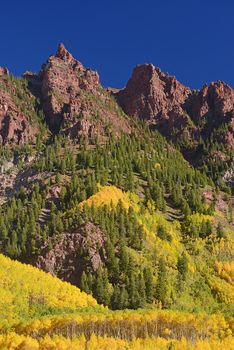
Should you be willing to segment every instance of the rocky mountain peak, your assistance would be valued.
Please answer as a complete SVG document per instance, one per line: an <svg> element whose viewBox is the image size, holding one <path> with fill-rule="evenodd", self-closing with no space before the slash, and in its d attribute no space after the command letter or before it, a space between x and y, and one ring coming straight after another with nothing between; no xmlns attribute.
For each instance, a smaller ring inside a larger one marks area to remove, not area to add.
<svg viewBox="0 0 234 350"><path fill-rule="evenodd" d="M234 114L234 90L230 86L225 83L221 81L216 81L218 82L213 82L209 85L206 84L199 90L194 91L186 102L186 107L190 116L197 122L200 120L204 120L204 118L209 122L215 123L217 126L223 122L228 122Z"/></svg>
<svg viewBox="0 0 234 350"><path fill-rule="evenodd" d="M124 118L120 118L116 109L117 105L113 108L109 106L115 104L111 98L109 93L101 86L98 73L96 71L86 68L67 51L63 44L59 44L57 52L54 56L50 56L46 64L43 65L40 73L41 85L41 99L42 105L47 122L52 132L56 133L59 132L64 134L73 139L78 139L82 137L89 139L97 137L104 137L107 130L108 125L118 133L122 130L127 131L131 130L128 123Z"/></svg>
<svg viewBox="0 0 234 350"><path fill-rule="evenodd" d="M225 147L226 152L218 152L214 155L229 162L232 156L227 155L234 151L234 90L228 85L221 81L213 82L209 85L205 85L199 90L191 90L179 82L175 77L163 72L158 68L151 64L143 64L135 67L131 77L127 83L126 87L118 91L113 91L113 95L126 114L145 120L152 129L157 129L165 136L174 143L182 145L185 157L194 164L200 162L202 158L206 159L203 153L203 145L212 142Z"/></svg>
<svg viewBox="0 0 234 350"><path fill-rule="evenodd" d="M114 95L119 105L127 115L146 120L150 127L158 129L163 135L176 142L200 142L201 137L205 140L211 136L214 131L225 123L225 130L222 137L217 141L233 145L234 135L233 129L234 119L234 90L222 81L213 82L209 85L205 85L199 90L191 90L185 86L173 76L163 72L152 64L142 64L135 67L126 87L120 90L114 89L105 89L101 86L98 73L94 70L84 67L66 48L61 42L56 53L48 58L47 62L43 64L39 75L27 71L23 76L28 82L28 93L34 95L39 100L49 127L53 133L61 133L76 141L83 137L88 140L97 138L102 139L111 134L131 133L132 129L128 118L124 115L110 95ZM25 107L19 106L21 102L16 99L18 95L12 79L8 77L9 73L7 68L0 67L0 78L5 88L0 89L1 101L0 109L1 113L1 125L0 134L2 143L25 143L35 138L30 136L31 130L36 130L25 112ZM32 129L27 123L31 123Z"/></svg>
<svg viewBox="0 0 234 350"><path fill-rule="evenodd" d="M179 82L176 78L164 73L158 68L151 64L142 64L144 65L139 65L134 68L132 76L124 89L119 91L116 95L117 99L124 111L128 114L144 119L151 121L149 122L157 123L161 117L167 117L169 112L175 107L182 105L190 92L190 90Z"/></svg>
<svg viewBox="0 0 234 350"><path fill-rule="evenodd" d="M60 43L58 46L57 52L55 56L56 57L60 59L65 61L69 61L69 62L75 59L73 57L72 55L65 47L63 43Z"/></svg>

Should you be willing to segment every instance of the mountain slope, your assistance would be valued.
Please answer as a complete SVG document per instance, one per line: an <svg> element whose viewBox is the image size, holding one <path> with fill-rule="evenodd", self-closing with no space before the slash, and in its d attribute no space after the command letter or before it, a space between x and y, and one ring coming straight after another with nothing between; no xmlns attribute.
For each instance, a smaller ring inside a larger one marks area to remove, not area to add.
<svg viewBox="0 0 234 350"><path fill-rule="evenodd" d="M191 163L211 176L219 187L229 192L233 185L233 163L234 137L233 127L234 119L233 115L234 97L233 89L226 84L220 81L203 86L201 90L191 90L179 82L176 78L162 72L151 64L140 65L135 68L131 78L124 89L111 93L112 89L105 89L101 86L97 72L87 69L68 52L62 43L60 44L56 54L49 57L38 74L27 72L23 75L23 79L14 79L5 68L1 68L0 78L1 104L1 119L0 136L3 144L21 144L34 143L38 134L38 126L44 118L42 114L42 109L45 116L45 120L53 135L58 134L66 136L78 143L82 140L94 143L98 140L103 143L110 137L139 132L139 119L145 120L152 129L157 129L177 146L179 146L184 155ZM117 99L117 105L111 94ZM129 119L127 115L136 117Z"/></svg>
<svg viewBox="0 0 234 350"><path fill-rule="evenodd" d="M37 103L38 110L31 122L40 126L40 109L44 110L45 120L51 132L43 126L44 130L34 142L18 148L6 145L1 148L1 153L11 165L2 167L1 188L4 193L4 202L1 207L0 228L1 252L9 256L38 266L94 295L98 302L113 308L136 308L155 303L167 308L180 308L190 311L199 310L228 312L228 308L232 301L233 286L229 279L223 277L227 272L216 268L223 262L225 267L232 263L233 223L232 197L217 191L210 177L192 167L174 147L155 130L149 131L145 122L127 117L107 91L101 87L97 73L88 70L67 51L63 45L59 45L56 55L50 57L38 75L27 73L22 81L9 77L4 78L9 83L8 94L12 91L18 96L15 102L27 111L31 110L33 103ZM149 122L157 124L158 120L165 125L174 120L167 115L176 110L187 120L191 120L191 135L199 129L183 109L193 93L173 78L161 72L151 65L137 67L133 79L126 88L133 94L126 101L134 103L134 92L139 98L144 90L144 97L138 101L146 114L153 110ZM88 120L89 127L83 129L83 120ZM179 125L183 134L183 124L179 116ZM100 138L93 137L96 131ZM105 121L110 124L107 131ZM119 95L129 93L124 90ZM28 98L22 94L21 87Z"/></svg>
<svg viewBox="0 0 234 350"><path fill-rule="evenodd" d="M0 304L0 348L23 349L109 348L134 347L189 349L218 349L232 344L234 292L233 275L234 246L233 203L230 187L232 175L232 112L233 90L220 81L198 91L192 91L150 64L137 67L127 87L113 94L129 116L125 114L114 98L111 89L104 89L100 84L98 74L82 65L60 44L57 53L49 58L38 74L26 72L22 79L11 77L6 69L0 69L0 132L2 136L0 148L0 254L38 267L48 274L0 255L0 291L2 298Z"/></svg>
<svg viewBox="0 0 234 350"><path fill-rule="evenodd" d="M7 255L36 265L80 287L85 291L94 295L98 302L113 308L134 308L142 307L153 302L168 308L181 308L189 311L202 310L209 312L220 310L227 312L232 301L233 287L231 282L218 273L217 267L220 262L231 263L233 256L232 252L233 230L228 204L229 197L225 198L224 194L216 194L209 179L194 169L185 161L180 153L174 149L158 134L146 131L143 137L126 136L95 147L84 145L79 148L70 143L65 144L57 139L45 148L31 165L36 173L36 184L31 188L21 189L12 200L2 206L0 227L2 250ZM46 207L49 214L41 220ZM167 283L162 282L167 275Z"/></svg>

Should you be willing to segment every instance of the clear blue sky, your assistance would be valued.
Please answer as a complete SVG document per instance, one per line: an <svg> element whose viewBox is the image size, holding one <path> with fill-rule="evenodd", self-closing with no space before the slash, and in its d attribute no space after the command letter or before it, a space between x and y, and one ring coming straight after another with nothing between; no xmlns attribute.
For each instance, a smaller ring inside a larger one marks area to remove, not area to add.
<svg viewBox="0 0 234 350"><path fill-rule="evenodd" d="M0 7L1 17L0 23L1 43L0 66L7 66L15 75L20 75L26 70L38 71L49 55L55 52L59 42L64 42L65 46L86 66L97 69L105 86L121 87L125 85L135 64L150 62L173 75L185 84L194 88L199 88L202 84L220 79L225 81L234 87L234 0L228 0L100 0L3 0Z"/></svg>

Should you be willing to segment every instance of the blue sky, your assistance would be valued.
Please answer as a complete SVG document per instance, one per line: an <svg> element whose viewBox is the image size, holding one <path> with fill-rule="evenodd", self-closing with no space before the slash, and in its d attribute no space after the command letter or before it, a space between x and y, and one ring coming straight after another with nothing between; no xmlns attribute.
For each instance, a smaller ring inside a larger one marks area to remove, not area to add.
<svg viewBox="0 0 234 350"><path fill-rule="evenodd" d="M64 1L60 0L1 0L1 15L0 25L1 43L0 66L6 66L16 75L20 75L26 70L38 71L49 55L55 52L59 42L63 42L76 58L80 60L84 65L98 70L102 83L106 86L121 87L125 85L130 76L134 65L142 63L152 63L167 72L175 76L185 84L193 88L199 88L203 83L219 80L223 80L234 87L234 0L228 0L159 0L117 0L68 0Z"/></svg>

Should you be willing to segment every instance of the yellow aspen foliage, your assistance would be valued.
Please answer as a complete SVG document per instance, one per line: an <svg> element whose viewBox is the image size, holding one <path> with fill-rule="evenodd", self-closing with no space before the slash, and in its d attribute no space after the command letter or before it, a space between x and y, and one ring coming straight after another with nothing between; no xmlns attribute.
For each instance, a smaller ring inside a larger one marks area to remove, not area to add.
<svg viewBox="0 0 234 350"><path fill-rule="evenodd" d="M114 186L105 186L101 187L100 191L81 203L80 205L86 205L90 206L93 204L97 206L107 205L111 205L115 206L121 201L124 207L125 208L129 208L131 202L130 202L128 194L123 192L122 190Z"/></svg>
<svg viewBox="0 0 234 350"><path fill-rule="evenodd" d="M112 337L99 336L92 334L90 338L85 338L84 335L70 339L59 336L46 336L37 340L23 335L19 335L15 333L11 333L3 336L0 335L0 350L80 350L120 350L124 349L129 350L166 350L170 349L177 350L234 350L234 341L233 337L228 337L222 340L219 340L215 338L205 339L196 339L196 341L189 341L182 337L182 338L178 340L155 337L137 338L130 340L121 339Z"/></svg>
<svg viewBox="0 0 234 350"><path fill-rule="evenodd" d="M224 262L219 261L215 262L215 269L218 275L229 283L232 284L234 284L234 262Z"/></svg>
<svg viewBox="0 0 234 350"><path fill-rule="evenodd" d="M0 327L2 325L6 326L18 320L22 316L32 315L32 317L36 310L41 310L50 308L74 310L85 307L98 305L97 304L96 300L91 296L81 291L77 288L68 283L63 282L57 278L34 267L10 260L10 259L0 254L0 290L1 294L0 303Z"/></svg>
<svg viewBox="0 0 234 350"><path fill-rule="evenodd" d="M223 302L230 305L234 303L234 286L223 279L221 279L215 276L209 276L207 279L207 281L211 289L215 294L217 298L220 302Z"/></svg>
<svg viewBox="0 0 234 350"><path fill-rule="evenodd" d="M222 339L231 336L234 330L234 320L230 316L227 320L224 316L217 314L218 315L195 314L164 310L139 310L135 311L131 310L115 311L104 310L95 313L93 309L91 313L52 316L42 317L38 320L23 322L15 327L15 332L31 336L38 336L41 334L62 334L67 337L72 337L79 336L83 334L88 335L91 331L97 335L103 335L129 339L135 337L146 338L144 337L155 336L165 338L175 338L183 337L187 339L196 338L194 339L215 337Z"/></svg>

